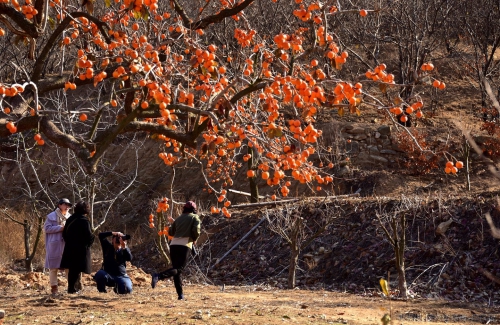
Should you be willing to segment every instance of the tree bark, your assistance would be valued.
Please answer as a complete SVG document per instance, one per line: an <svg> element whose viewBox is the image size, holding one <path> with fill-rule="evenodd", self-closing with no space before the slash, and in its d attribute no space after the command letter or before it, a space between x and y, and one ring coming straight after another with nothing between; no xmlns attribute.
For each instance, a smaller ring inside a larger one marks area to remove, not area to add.
<svg viewBox="0 0 500 325"><path fill-rule="evenodd" d="M24 220L23 224L24 236L25 256L25 267L27 271L32 272L33 270L32 262L32 258L30 258L30 233L31 227L27 220Z"/></svg>
<svg viewBox="0 0 500 325"><path fill-rule="evenodd" d="M397 269L398 273L398 287L400 291L401 298L406 299L408 298L407 281L406 283L405 269L404 260L401 261L403 262L399 265Z"/></svg>
<svg viewBox="0 0 500 325"><path fill-rule="evenodd" d="M293 242L292 244L290 262L289 266L288 281L288 289L292 289L295 288L296 282L296 271L298 263L298 259L300 251L299 250L297 244L297 242Z"/></svg>
<svg viewBox="0 0 500 325"><path fill-rule="evenodd" d="M405 258L404 254L405 250L405 243L406 239L405 235L406 223L406 217L403 212L400 218L401 231L399 237L397 233L396 219L394 219L394 226L393 226L395 238L398 238L394 246L396 258L396 268L398 272L398 286L400 293L401 298L407 299L408 295L407 285L405 271Z"/></svg>
<svg viewBox="0 0 500 325"><path fill-rule="evenodd" d="M296 282L296 271L298 263L298 258L300 253L299 236L302 230L303 226L303 220L300 216L296 216L292 226L292 230L290 234L290 250L291 252L288 279L288 288L291 289L295 288Z"/></svg>

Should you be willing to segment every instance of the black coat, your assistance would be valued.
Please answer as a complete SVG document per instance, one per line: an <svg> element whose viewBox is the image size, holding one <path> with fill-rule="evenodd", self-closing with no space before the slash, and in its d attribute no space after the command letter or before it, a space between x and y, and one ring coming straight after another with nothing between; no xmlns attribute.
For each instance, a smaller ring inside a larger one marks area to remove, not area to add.
<svg viewBox="0 0 500 325"><path fill-rule="evenodd" d="M90 274L91 270L91 254L90 249L95 237L92 232L89 220L86 216L74 214L67 219L62 235L65 242L65 245L61 262L60 268L71 269L77 272L82 272Z"/></svg>
<svg viewBox="0 0 500 325"><path fill-rule="evenodd" d="M101 243L103 255L103 270L109 274L113 276L126 276L126 262L131 261L132 257L131 252L129 248L115 250L114 245L107 240L106 237L112 236L112 232L101 232L99 235L99 239Z"/></svg>

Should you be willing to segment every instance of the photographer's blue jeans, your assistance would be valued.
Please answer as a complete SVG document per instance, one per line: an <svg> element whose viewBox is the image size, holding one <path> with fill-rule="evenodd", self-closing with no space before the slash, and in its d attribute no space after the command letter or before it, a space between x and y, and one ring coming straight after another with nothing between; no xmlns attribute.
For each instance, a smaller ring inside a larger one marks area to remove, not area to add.
<svg viewBox="0 0 500 325"><path fill-rule="evenodd" d="M95 280L97 284L97 288L99 292L107 292L106 287L114 287L116 292L119 294L127 294L132 292L132 282L128 276L113 276L109 274L103 270L99 270L94 276L94 280Z"/></svg>

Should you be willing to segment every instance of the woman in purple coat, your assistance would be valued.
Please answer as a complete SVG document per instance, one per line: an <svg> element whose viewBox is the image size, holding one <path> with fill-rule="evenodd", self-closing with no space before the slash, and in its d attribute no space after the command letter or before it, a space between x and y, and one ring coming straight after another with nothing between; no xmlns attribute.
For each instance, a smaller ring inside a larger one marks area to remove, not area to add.
<svg viewBox="0 0 500 325"><path fill-rule="evenodd" d="M44 225L46 254L45 259L45 268L49 269L49 279L51 287L51 292L54 296L58 290L58 280L57 276L65 244L63 239L62 234L66 220L70 215L68 210L72 205L68 199L63 198L58 201L58 206L56 210L47 215L47 218Z"/></svg>

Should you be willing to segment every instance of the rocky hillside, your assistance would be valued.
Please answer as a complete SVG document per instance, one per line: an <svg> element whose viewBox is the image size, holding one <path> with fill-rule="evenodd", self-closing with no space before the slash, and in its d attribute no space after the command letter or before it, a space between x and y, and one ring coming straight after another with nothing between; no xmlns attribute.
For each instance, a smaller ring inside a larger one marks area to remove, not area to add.
<svg viewBox="0 0 500 325"><path fill-rule="evenodd" d="M303 249L300 255L297 276L297 285L302 288L317 289L324 288L373 295L379 295L379 278L386 278L390 273L391 287L397 292L397 276L393 249L382 230L377 214L383 221L397 213L404 213L407 219L406 238L407 248L405 254L408 286L412 297L443 297L451 300L474 301L495 305L500 302L500 298L496 293L497 284L488 277L489 273L500 277L500 265L498 251L498 240L493 238L483 214L490 213L496 222L500 224L500 213L494 192L483 196L462 198L428 196L424 197L404 197L399 200L356 198L340 200L314 200L308 199L278 207L268 207L252 210L240 210L229 219L213 215L205 215L203 219L204 234L199 255L190 262L188 269L190 280L220 285L262 284L286 288L290 255L289 247L284 239L270 231L267 219L257 227L253 228L266 214L271 221L282 216L282 211L297 211L311 229L316 227L314 216L319 211L327 212L324 216L329 224L324 233ZM165 267L151 241L133 247L137 251L134 264L149 273Z"/></svg>

